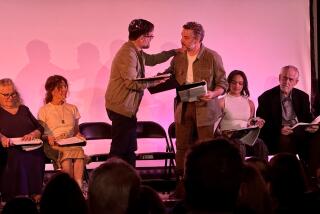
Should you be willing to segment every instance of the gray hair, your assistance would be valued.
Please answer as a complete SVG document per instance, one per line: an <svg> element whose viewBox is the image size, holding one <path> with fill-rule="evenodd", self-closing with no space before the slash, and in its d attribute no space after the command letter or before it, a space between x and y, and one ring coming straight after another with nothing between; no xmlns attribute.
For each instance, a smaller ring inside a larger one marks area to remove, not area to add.
<svg viewBox="0 0 320 214"><path fill-rule="evenodd" d="M13 98L15 106L19 106L19 105L23 104L23 101L21 97L19 92L18 92L16 87L13 81L9 78L2 78L4 79L0 79L0 87L11 86L12 86L15 92L16 92L16 96Z"/></svg>
<svg viewBox="0 0 320 214"><path fill-rule="evenodd" d="M297 67L292 65L287 65L283 67L282 66L280 74L284 74L282 73L289 70L295 70L298 76L299 79L299 71Z"/></svg>

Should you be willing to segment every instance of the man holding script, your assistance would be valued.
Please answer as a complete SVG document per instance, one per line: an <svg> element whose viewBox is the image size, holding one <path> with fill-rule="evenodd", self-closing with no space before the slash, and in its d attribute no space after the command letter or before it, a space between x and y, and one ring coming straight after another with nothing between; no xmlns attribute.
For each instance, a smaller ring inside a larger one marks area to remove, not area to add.
<svg viewBox="0 0 320 214"><path fill-rule="evenodd" d="M187 22L183 27L181 35L182 36L181 41L182 47L186 51L177 55L172 59L170 66L165 73L171 73L176 79L180 86L190 83L195 83L205 81L207 92L200 96L195 101L183 102L179 96L176 99L175 117L176 131L176 144L177 148L176 157L176 171L178 178L182 178L184 167L185 154L190 147L196 143L213 138L213 131L214 123L221 114L221 110L218 104L218 96L223 94L227 87L226 77L221 58L215 51L209 49L202 44L204 36L204 30L201 24L194 22Z"/></svg>
<svg viewBox="0 0 320 214"><path fill-rule="evenodd" d="M135 152L137 148L136 132L137 126L137 120L136 116L144 93L144 89L148 87L155 86L165 81L167 78L161 79L156 78L143 80L145 76L145 66L153 66L166 61L177 53L177 50L164 51L157 54L147 54L142 50L149 48L151 41L153 38L154 25L149 21L142 19L135 19L130 22L128 29L129 33L129 40L119 49L112 62L110 77L105 96L105 105L108 116L112 122L112 139L110 151L110 155L119 157L126 161L130 164L135 167L136 161L136 157Z"/></svg>

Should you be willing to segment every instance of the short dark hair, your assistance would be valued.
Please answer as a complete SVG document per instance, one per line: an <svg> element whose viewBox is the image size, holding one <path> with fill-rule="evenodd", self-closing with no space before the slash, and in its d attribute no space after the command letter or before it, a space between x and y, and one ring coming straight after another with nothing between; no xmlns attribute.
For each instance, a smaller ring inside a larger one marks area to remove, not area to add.
<svg viewBox="0 0 320 214"><path fill-rule="evenodd" d="M246 76L244 72L239 70L234 70L228 75L227 80L229 84L229 86L227 90L228 93L230 90L230 84L233 79L236 75L240 75L243 79L243 88L241 92L239 93L243 96L245 96L249 97L250 95L250 93L248 87L248 81Z"/></svg>
<svg viewBox="0 0 320 214"><path fill-rule="evenodd" d="M148 33L153 31L154 27L154 25L150 22L146 20L142 19L135 19L131 21L128 28L129 34L129 40L133 40L133 41L137 39L142 35L144 35Z"/></svg>
<svg viewBox="0 0 320 214"><path fill-rule="evenodd" d="M125 213L133 207L138 200L141 181L141 179L134 168L126 162L121 159L114 157L112 157L98 167L93 171L89 181L88 194L88 200L90 213L95 214L105 213L106 211L110 213Z"/></svg>
<svg viewBox="0 0 320 214"><path fill-rule="evenodd" d="M59 213L70 213L87 214L88 212L86 201L80 188L76 181L68 174L63 172L58 172L52 177L50 179L47 185L45 186L40 203L40 213L52 214Z"/></svg>
<svg viewBox="0 0 320 214"><path fill-rule="evenodd" d="M187 22L187 23L183 25L183 28L187 30L192 30L195 36L200 39L200 42L202 42L205 34L205 32L201 24L200 24L196 22Z"/></svg>
<svg viewBox="0 0 320 214"><path fill-rule="evenodd" d="M234 210L240 187L243 164L240 152L232 142L225 138L216 138L216 139L198 144L192 148L187 156L185 166L185 179L184 181L186 193L186 201L187 205L196 210L211 211L229 211Z"/></svg>
<svg viewBox="0 0 320 214"><path fill-rule="evenodd" d="M290 153L278 153L271 158L270 163L270 183L271 195L277 199L281 203L289 203L293 200L303 195L307 189L306 176L305 172L301 163L295 155Z"/></svg>
<svg viewBox="0 0 320 214"><path fill-rule="evenodd" d="M45 85L46 92L45 103L47 103L51 102L53 98L52 93L53 90L63 82L65 83L68 88L68 82L66 78L62 76L58 75L54 75L47 78Z"/></svg>

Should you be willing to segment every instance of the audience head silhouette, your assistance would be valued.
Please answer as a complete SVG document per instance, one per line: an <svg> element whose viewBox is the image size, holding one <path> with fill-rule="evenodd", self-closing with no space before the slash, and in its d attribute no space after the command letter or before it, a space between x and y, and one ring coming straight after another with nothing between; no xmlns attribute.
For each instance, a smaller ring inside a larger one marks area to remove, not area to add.
<svg viewBox="0 0 320 214"><path fill-rule="evenodd" d="M251 213L268 214L272 213L271 199L266 183L257 168L252 165L246 164L244 166L241 185L237 205L237 213Z"/></svg>
<svg viewBox="0 0 320 214"><path fill-rule="evenodd" d="M7 202L5 206L3 207L2 214L23 214L21 213L30 214L37 214L39 213L37 209L37 207L34 201L32 201L32 199L25 197L17 197Z"/></svg>
<svg viewBox="0 0 320 214"><path fill-rule="evenodd" d="M185 168L185 180L186 200L187 206L193 210L209 212L216 212L233 211L235 207L241 182L241 175L243 168L243 163L238 149L228 140L224 138L220 138L199 144L192 148L190 152L187 156Z"/></svg>
<svg viewBox="0 0 320 214"><path fill-rule="evenodd" d="M89 209L91 214L102 214L106 212L116 214L135 213L130 211L135 205L138 200L140 188L140 184L141 180L136 171L133 167L122 160L117 158L111 158L94 170L91 176L89 184L88 195Z"/></svg>
<svg viewBox="0 0 320 214"><path fill-rule="evenodd" d="M53 176L48 183L45 188L40 202L40 213L43 214L69 213L85 214L89 213L86 211L88 211L85 199L79 186L76 181L72 178L66 173L61 172Z"/></svg>
<svg viewBox="0 0 320 214"><path fill-rule="evenodd" d="M294 154L288 153L279 153L274 156L270 161L270 179L271 193L274 198L281 203L290 203L294 200L299 199L304 193L307 189L306 182L306 176L302 166L300 162Z"/></svg>

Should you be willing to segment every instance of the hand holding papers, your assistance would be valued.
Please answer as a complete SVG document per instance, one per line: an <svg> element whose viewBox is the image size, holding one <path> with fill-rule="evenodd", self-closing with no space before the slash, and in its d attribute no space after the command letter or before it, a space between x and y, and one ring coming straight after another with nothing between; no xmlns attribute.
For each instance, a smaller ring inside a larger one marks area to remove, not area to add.
<svg viewBox="0 0 320 214"><path fill-rule="evenodd" d="M151 94L153 94L161 92L166 91L177 88L179 85L179 84L173 76L170 76L169 80L165 81L165 82L155 86L149 87L148 90Z"/></svg>
<svg viewBox="0 0 320 214"><path fill-rule="evenodd" d="M78 137L69 137L71 138L67 138L59 140L56 143L60 146L85 146L86 144L86 140L84 138Z"/></svg>
<svg viewBox="0 0 320 214"><path fill-rule="evenodd" d="M319 127L320 123L320 116L318 116L318 117L314 119L311 123L306 123L300 122L291 127L292 130L295 131L303 128L304 129L307 131L312 133L317 131Z"/></svg>
<svg viewBox="0 0 320 214"><path fill-rule="evenodd" d="M37 149L41 147L43 143L44 142L40 139L27 140L27 141L21 139L23 138L10 138L10 145L17 146L21 146L22 149L26 151L29 151Z"/></svg>
<svg viewBox="0 0 320 214"><path fill-rule="evenodd" d="M207 92L207 86L205 81L195 83L187 84L180 86L177 88L177 92L182 102L190 102L199 101L199 99L198 97L206 94Z"/></svg>
<svg viewBox="0 0 320 214"><path fill-rule="evenodd" d="M22 138L10 138L10 144L14 146L28 146L41 145L43 143L41 139L37 139L25 141L22 140Z"/></svg>
<svg viewBox="0 0 320 214"><path fill-rule="evenodd" d="M223 131L229 138L235 138L239 139L243 143L247 145L252 146L255 144L260 132L260 128L257 126L250 126L250 127L238 129L227 130Z"/></svg>

